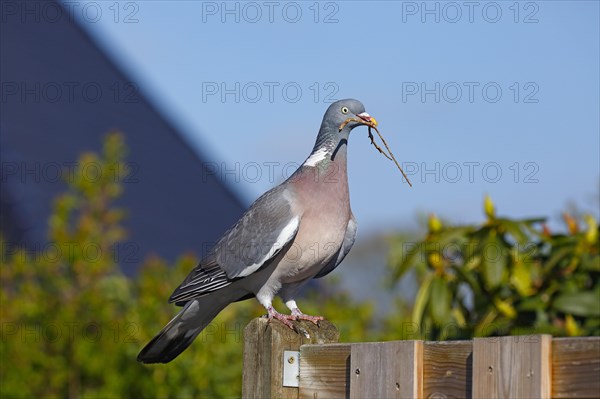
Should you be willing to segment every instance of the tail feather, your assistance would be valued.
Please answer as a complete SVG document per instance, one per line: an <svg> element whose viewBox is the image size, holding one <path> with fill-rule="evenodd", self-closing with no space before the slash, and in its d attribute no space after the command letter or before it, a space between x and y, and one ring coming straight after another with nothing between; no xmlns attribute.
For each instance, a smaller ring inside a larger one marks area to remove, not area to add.
<svg viewBox="0 0 600 399"><path fill-rule="evenodd" d="M142 363L167 363L171 361L184 351L194 340L198 335L231 301L224 301L214 295L211 295L194 299L188 302L180 312L139 352L137 360Z"/></svg>

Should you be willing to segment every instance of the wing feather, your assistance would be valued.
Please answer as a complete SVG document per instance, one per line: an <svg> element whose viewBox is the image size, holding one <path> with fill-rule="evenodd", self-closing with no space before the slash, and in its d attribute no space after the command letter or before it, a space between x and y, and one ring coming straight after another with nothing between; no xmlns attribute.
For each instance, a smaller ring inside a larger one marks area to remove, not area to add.
<svg viewBox="0 0 600 399"><path fill-rule="evenodd" d="M289 242L294 238L298 230L300 222L300 215L293 215L291 203L292 194L285 186L279 186L266 193L255 202L242 217L218 242L213 250L213 255L216 262L225 272L229 278L244 277L261 268L267 261L273 257Z"/></svg>
<svg viewBox="0 0 600 399"><path fill-rule="evenodd" d="M178 304L182 304L196 297L203 296L227 286L237 279L245 277L255 272L263 267L289 243L293 240L298 230L301 216L293 214L291 204L292 192L284 186L278 186L257 199L235 225L225 233L205 259L189 274L181 285L174 291L169 300Z"/></svg>

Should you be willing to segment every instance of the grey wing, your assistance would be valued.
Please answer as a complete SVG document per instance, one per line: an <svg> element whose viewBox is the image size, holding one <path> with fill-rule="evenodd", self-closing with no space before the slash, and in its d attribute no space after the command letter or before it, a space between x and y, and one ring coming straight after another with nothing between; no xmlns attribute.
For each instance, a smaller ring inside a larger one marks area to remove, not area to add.
<svg viewBox="0 0 600 399"><path fill-rule="evenodd" d="M169 299L169 303L175 303L181 306L193 299L199 297L206 295L212 292L229 285L233 280L228 278L223 270L219 266L213 262L206 263L202 262L193 269L182 283L172 294Z"/></svg>
<svg viewBox="0 0 600 399"><path fill-rule="evenodd" d="M249 275L262 267L267 261L273 257L289 242L296 236L300 222L300 216L293 214L290 201L293 195L286 187L279 186L260 197L241 218L217 243L212 253L215 261L230 279Z"/></svg>
<svg viewBox="0 0 600 399"><path fill-rule="evenodd" d="M272 258L287 244L296 236L300 221L300 216L292 213L290 201L293 195L286 187L278 186L257 199L235 225L223 235L209 254L186 278L170 297L169 302L175 302L181 304L195 297L202 296L231 284L234 279L247 276L258 270Z"/></svg>
<svg viewBox="0 0 600 399"><path fill-rule="evenodd" d="M357 229L357 223L355 218L353 214L352 214L347 227L345 237L343 242L337 254L314 278L320 278L325 276L334 270L343 260L350 250L353 245L355 241Z"/></svg>

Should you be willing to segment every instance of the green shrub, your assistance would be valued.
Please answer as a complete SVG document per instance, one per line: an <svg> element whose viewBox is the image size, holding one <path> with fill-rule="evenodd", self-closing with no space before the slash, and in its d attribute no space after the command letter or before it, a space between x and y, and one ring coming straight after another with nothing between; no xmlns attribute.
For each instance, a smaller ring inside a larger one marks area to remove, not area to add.
<svg viewBox="0 0 600 399"><path fill-rule="evenodd" d="M552 234L546 226L543 219L513 219L497 217L491 198L485 197L484 208L487 220L479 225L453 226L446 225L433 215L429 218L428 232L424 239L414 243L399 239L394 243L391 258L394 281L400 279L410 270L415 270L420 286L412 311L412 323L430 339L447 339L538 333L548 333L558 336L600 335L600 267L598 225L592 216L584 216L586 227L581 230L574 218L567 214L563 215L568 227L568 234Z"/></svg>

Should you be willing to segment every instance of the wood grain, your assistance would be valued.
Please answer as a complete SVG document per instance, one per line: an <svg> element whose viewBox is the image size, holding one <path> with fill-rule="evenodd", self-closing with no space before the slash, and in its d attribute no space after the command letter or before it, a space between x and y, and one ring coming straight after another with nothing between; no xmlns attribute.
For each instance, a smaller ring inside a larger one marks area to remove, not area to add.
<svg viewBox="0 0 600 399"><path fill-rule="evenodd" d="M490 338L475 338L473 345L473 398L497 399L524 398L550 398L551 392L551 351L552 337L548 335L532 335L528 336L494 337Z"/></svg>
<svg viewBox="0 0 600 399"><path fill-rule="evenodd" d="M368 397L381 398L422 398L423 356L423 341L390 341L388 342L361 343L351 344L350 369L350 398L364 398Z"/></svg>
<svg viewBox="0 0 600 399"><path fill-rule="evenodd" d="M441 342L424 342L423 377L423 397L433 399L472 398L472 357L473 345L472 341L443 341Z"/></svg>
<svg viewBox="0 0 600 399"><path fill-rule="evenodd" d="M552 345L552 355L553 383L552 398L600 398L600 337L582 337L580 338L554 338Z"/></svg>
<svg viewBox="0 0 600 399"><path fill-rule="evenodd" d="M300 375L299 398L307 399L330 398L345 398L349 397L349 383L351 344L327 344L325 345L302 345L300 351Z"/></svg>

